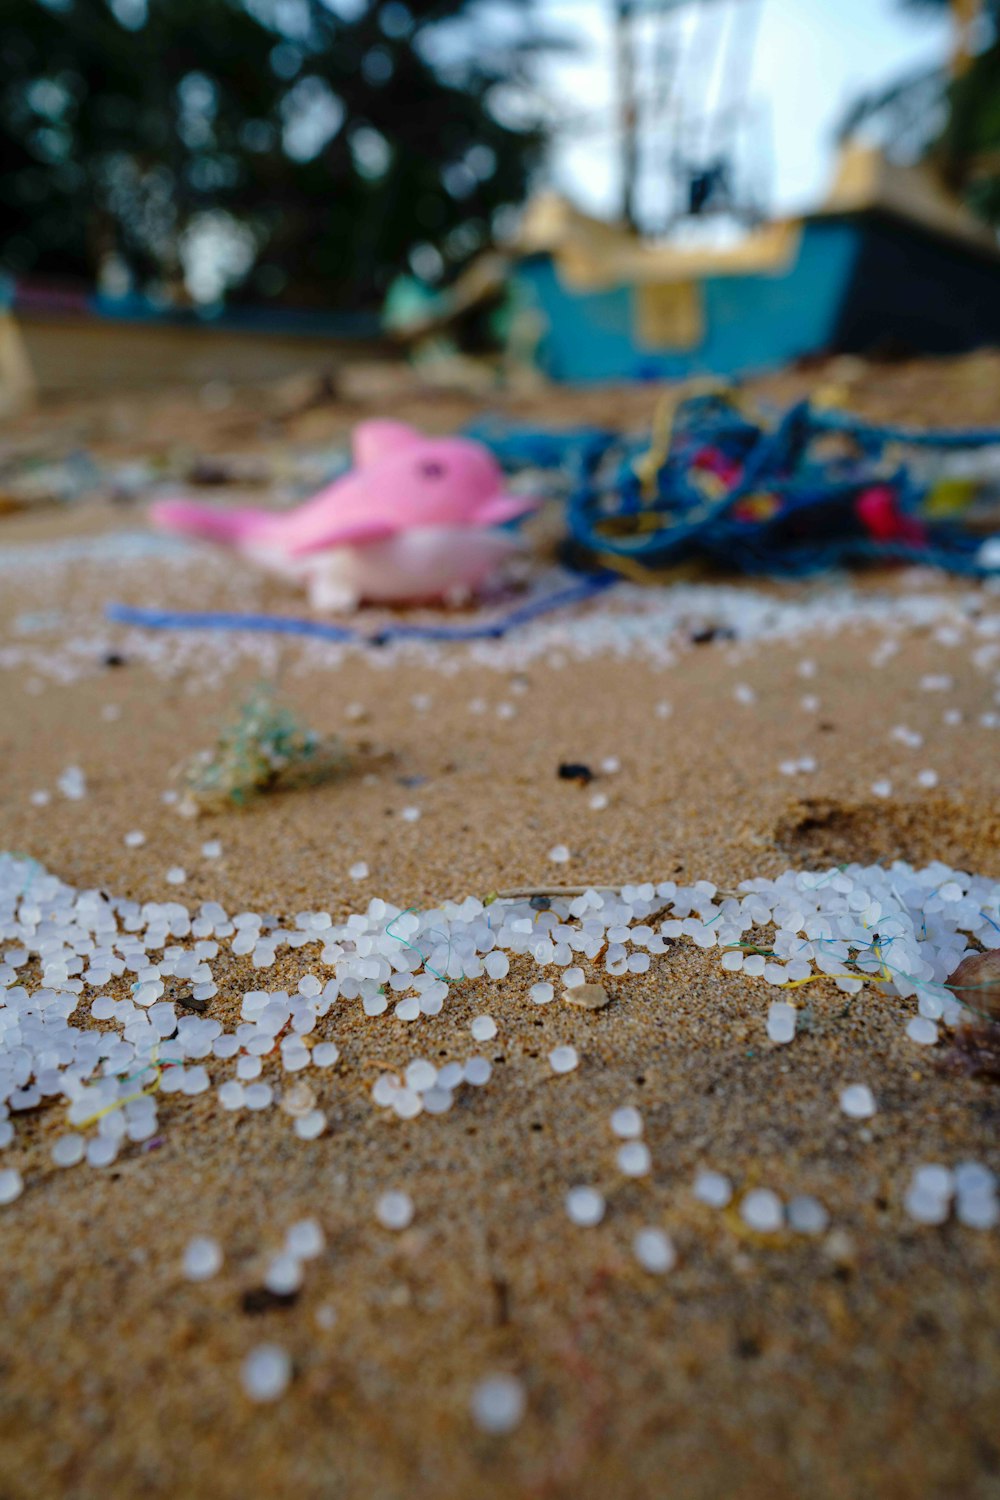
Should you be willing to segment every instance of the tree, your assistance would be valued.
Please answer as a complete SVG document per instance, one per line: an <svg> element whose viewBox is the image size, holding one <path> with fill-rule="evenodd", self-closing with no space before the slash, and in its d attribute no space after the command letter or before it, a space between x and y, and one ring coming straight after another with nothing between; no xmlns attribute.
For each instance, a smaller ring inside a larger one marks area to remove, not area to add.
<svg viewBox="0 0 1000 1500"><path fill-rule="evenodd" d="M1000 225L1000 5L996 5L993 42L970 57L967 65L951 79L947 90L948 110L942 131L931 147L946 181L963 196L975 213L996 225Z"/></svg>
<svg viewBox="0 0 1000 1500"><path fill-rule="evenodd" d="M533 0L508 0L502 10L480 0L263 0L5 0L0 59L0 266L17 273L113 278L141 289L190 287L210 294L228 284L234 296L315 305L373 305L396 270L410 261L426 276L457 269L488 240L496 213L522 200L541 144L540 132L517 101L540 40L531 15Z"/></svg>
<svg viewBox="0 0 1000 1500"><path fill-rule="evenodd" d="M1000 226L1000 0L904 0L908 8L916 12L949 9L955 16L957 32L955 52L947 65L901 80L856 101L841 124L842 137L863 127L872 128L889 150L911 158L920 158L936 169L945 183L966 201L972 210L988 221Z"/></svg>

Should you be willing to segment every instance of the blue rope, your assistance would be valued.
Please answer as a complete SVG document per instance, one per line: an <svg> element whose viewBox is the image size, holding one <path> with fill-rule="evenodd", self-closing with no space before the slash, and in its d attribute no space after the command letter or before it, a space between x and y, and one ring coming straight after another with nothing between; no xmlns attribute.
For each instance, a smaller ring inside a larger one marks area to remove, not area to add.
<svg viewBox="0 0 1000 1500"><path fill-rule="evenodd" d="M669 449L656 476L654 495L646 497L633 465L643 446L611 437L598 453L597 434L566 435L566 467L576 469L577 480L568 500L568 526L576 551L614 568L617 558L656 571L698 556L752 574L800 575L856 563L902 562L933 566L974 578L996 573L976 559L982 540L962 525L932 517L925 509L931 485L894 451L909 446L924 450L956 451L1000 444L1000 429L913 431L907 428L870 424L848 414L816 410L806 401L792 406L770 430L743 417L724 396L693 397L678 407ZM857 501L872 487L890 490L898 518L919 525L924 538L879 540L869 533L857 509ZM737 476L714 497L698 464L709 454ZM820 440L831 435L851 438L856 452L830 457L816 451ZM769 505L762 511L747 503L765 496Z"/></svg>
<svg viewBox="0 0 1000 1500"><path fill-rule="evenodd" d="M510 631L552 611L585 601L616 582L614 575L604 574L527 602L495 620L480 625L452 626L389 625L377 631L369 632L326 622L294 617L214 611L183 611L144 608L112 603L106 607L105 618L114 623L140 626L152 629L230 631L282 634L307 637L340 643L377 647L397 641L422 641L467 642L500 638Z"/></svg>
<svg viewBox="0 0 1000 1500"><path fill-rule="evenodd" d="M893 444L949 450L972 449L1000 444L1000 428L966 429L915 429L903 426L871 424L853 415L832 410L825 410L820 413L811 412L816 425L828 431L840 431L868 438L882 446Z"/></svg>

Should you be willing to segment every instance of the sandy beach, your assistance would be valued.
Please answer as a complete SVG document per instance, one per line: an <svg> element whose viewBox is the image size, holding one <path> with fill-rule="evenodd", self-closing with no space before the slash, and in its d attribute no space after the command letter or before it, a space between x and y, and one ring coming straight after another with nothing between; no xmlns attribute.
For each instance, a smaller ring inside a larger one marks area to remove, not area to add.
<svg viewBox="0 0 1000 1500"><path fill-rule="evenodd" d="M261 1059L276 1102L259 1112L218 1106L234 1063L208 1055L210 1089L159 1096L157 1133L103 1167L54 1165L50 1147L67 1128L64 1100L22 1110L0 1164L20 1172L25 1190L1 1209L0 1492L6 1500L123 1496L550 1497L988 1497L1000 1494L998 1427L1000 1230L916 1222L904 1205L911 1174L924 1163L1000 1165L997 1084L950 1065L952 1029L925 1047L906 1034L916 1002L876 983L847 995L829 978L784 992L678 935L642 971L608 975L599 956L580 965L611 997L595 1012L565 1002L557 969L515 952L505 977L451 978L442 1013L408 1022L339 998L311 1039L336 1042L335 1065L303 1070L325 1122L316 1139L298 1139L280 1100L291 1084L275 1052ZM1000 880L1000 598L991 588L911 569L778 585L698 578L651 590L627 584L489 643L357 647L259 634L154 631L107 621L108 603L301 614L295 594L215 555L151 541L140 496L127 506L97 496L72 510L36 506L0 520L0 849L30 858L69 885L137 903L220 903L228 915L324 912L340 924L375 900L422 911L499 892L708 882L721 893L789 871L909 863ZM245 810L178 812L180 773L262 681L311 728L343 740L351 766L327 785L264 796ZM947 369L839 367L857 407L885 419L997 421L996 385ZM360 402L263 424L243 406L198 436L203 454L252 447L265 457L338 441L360 410ZM461 1088L446 1113L403 1119L372 1102L374 1081L421 1057L440 1067L476 1054L492 1064L486 1086ZM326 977L315 946L283 947L265 970L222 943L205 1014L233 1031L248 991L294 991L307 973ZM83 434L109 464L177 441L181 406L115 438L66 413L24 424L16 441L35 453ZM326 1242L290 1298L261 1294L266 1265L291 1223L320 1223ZM753 1189L818 1199L827 1213L821 1232L756 1231L739 1207ZM507 1434L485 1432L470 1408L480 1381L514 1374L524 1395L524 1419ZM293 1372L281 1400L255 1404L241 1385L241 1362L261 1343L285 1349ZM651 1170L636 1178L621 1172L609 1116L623 1105L639 1109ZM223 1267L204 1283L183 1276L184 1247L202 1233L223 1247ZM632 1242L645 1226L669 1234L677 1263L656 1275L638 1261ZM412 397L400 413L447 428L469 413L457 398ZM570 1221L564 1198L579 1183L599 1189L607 1209L593 1228ZM393 1233L376 1218L379 1195L403 1187L413 1200L412 1223ZM798 1027L788 1046L768 1039L768 1006L792 998ZM715 1209L691 1192L698 1172L727 1176L733 1200ZM621 421L647 422L651 397L636 391L604 398ZM867 1085L878 1104L870 1119L849 1118L838 1101L848 1085ZM817 378L803 373L762 384L757 394L783 400ZM598 397L576 406L553 397L551 421L594 419ZM579 1065L559 1076L548 1054L571 1046ZM542 590L561 576L547 559L529 585ZM69 767L82 772L83 796L60 789ZM477 1042L469 1026L487 1014L497 1033ZM556 984L551 1004L531 999L540 978ZM99 987L122 1001L133 974ZM560 777L565 763L586 766L590 780Z"/></svg>

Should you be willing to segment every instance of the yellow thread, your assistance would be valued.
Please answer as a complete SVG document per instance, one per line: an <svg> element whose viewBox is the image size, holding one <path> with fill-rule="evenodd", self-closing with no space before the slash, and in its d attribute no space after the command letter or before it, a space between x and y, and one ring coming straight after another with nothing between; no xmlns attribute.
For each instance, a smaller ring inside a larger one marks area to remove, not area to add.
<svg viewBox="0 0 1000 1500"><path fill-rule="evenodd" d="M676 394L666 393L656 405L652 426L650 448L633 461L633 469L640 482L640 493L645 503L652 503L656 498L656 483L658 474L668 456L678 401Z"/></svg>
<svg viewBox="0 0 1000 1500"><path fill-rule="evenodd" d="M700 577L704 572L704 566L696 560L690 560L671 567L658 569L645 566L626 556L599 550L595 555L603 567L620 573L631 581L643 584L652 584L663 582L679 581L686 577Z"/></svg>
<svg viewBox="0 0 1000 1500"><path fill-rule="evenodd" d="M91 1125L105 1116L146 1095L158 1091L161 1070L157 1070L157 1075L152 1086L117 1100L79 1123L81 1128Z"/></svg>
<svg viewBox="0 0 1000 1500"><path fill-rule="evenodd" d="M595 530L604 537L622 536L627 537L640 533L664 529L668 525L676 525L681 524L677 519L660 513L647 511L612 517L601 518L595 525Z"/></svg>
<svg viewBox="0 0 1000 1500"><path fill-rule="evenodd" d="M891 982L892 977L883 954L880 943L872 943L873 952L881 966L883 982Z"/></svg>
<svg viewBox="0 0 1000 1500"><path fill-rule="evenodd" d="M760 492L740 498L739 509L741 515L745 514L755 520L768 520L780 511L780 503L774 495L766 492Z"/></svg>
<svg viewBox="0 0 1000 1500"><path fill-rule="evenodd" d="M158 1059L154 1057L148 1066L155 1071L155 1076L151 1085L137 1092L119 1099L106 1106L81 1122L79 1128L85 1128L118 1109L147 1095L154 1093L158 1090L164 1066L174 1065L174 1060L167 1059L162 1066ZM139 1071L145 1072L148 1068Z"/></svg>
<svg viewBox="0 0 1000 1500"><path fill-rule="evenodd" d="M683 400L701 396L717 396L738 411L742 409L742 402L728 382L717 377L703 377L689 381L680 389L665 393L658 402L653 417L650 448L633 461L633 471L640 482L640 493L645 503L650 504L657 498L656 483L657 477L668 457L673 435L676 414Z"/></svg>
<svg viewBox="0 0 1000 1500"><path fill-rule="evenodd" d="M862 984L868 982L879 984L892 982L890 978L878 978L874 976L846 972L839 974L816 973L806 978L782 983L779 987L784 988L797 988L824 979L843 979L860 980Z"/></svg>

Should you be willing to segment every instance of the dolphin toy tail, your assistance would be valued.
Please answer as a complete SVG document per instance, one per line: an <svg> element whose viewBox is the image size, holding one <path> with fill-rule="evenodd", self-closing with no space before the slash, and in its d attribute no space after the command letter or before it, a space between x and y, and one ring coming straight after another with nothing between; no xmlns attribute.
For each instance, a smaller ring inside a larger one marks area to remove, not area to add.
<svg viewBox="0 0 1000 1500"><path fill-rule="evenodd" d="M166 500L153 504L150 513L152 522L159 530L184 536L203 539L225 545L238 546L264 541L273 527L274 517L267 512L250 508L224 509L185 500Z"/></svg>

